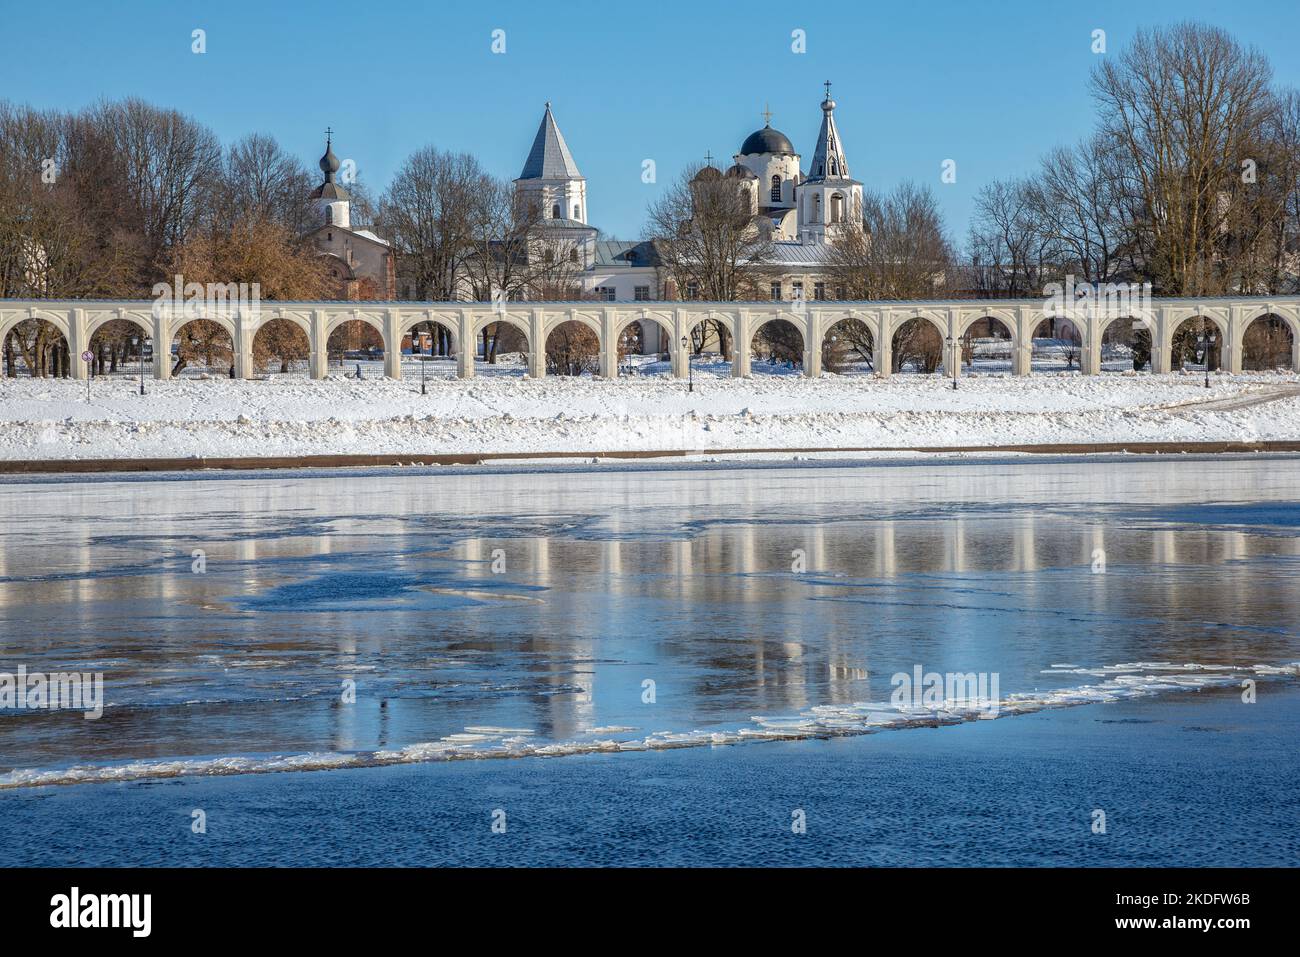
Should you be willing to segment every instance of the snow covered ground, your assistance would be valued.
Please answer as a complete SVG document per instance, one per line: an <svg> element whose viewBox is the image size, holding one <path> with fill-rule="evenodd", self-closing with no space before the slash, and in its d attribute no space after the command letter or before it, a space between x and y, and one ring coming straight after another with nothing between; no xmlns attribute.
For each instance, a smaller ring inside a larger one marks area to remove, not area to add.
<svg viewBox="0 0 1300 957"><path fill-rule="evenodd" d="M561 451L783 449L912 448L1077 442L1300 440L1300 377L1285 372L1213 377L1208 391L1200 374L1039 374L1029 377L987 374L964 376L956 392L945 377L901 374L882 380L867 376L826 376L816 381L756 363L754 379L732 380L721 363L703 361L695 367L695 389L644 366L640 374L609 381L587 377L526 380L515 367L482 368L474 380L450 379L451 363L442 363L422 396L417 364L409 364L403 381L386 380L371 373L359 380L336 373L318 382L294 374L244 382L220 377L146 381L147 396L138 396L138 381L126 376L94 379L88 403L85 384L72 380L0 378L0 459L235 456L319 454L503 452L529 454Z"/></svg>

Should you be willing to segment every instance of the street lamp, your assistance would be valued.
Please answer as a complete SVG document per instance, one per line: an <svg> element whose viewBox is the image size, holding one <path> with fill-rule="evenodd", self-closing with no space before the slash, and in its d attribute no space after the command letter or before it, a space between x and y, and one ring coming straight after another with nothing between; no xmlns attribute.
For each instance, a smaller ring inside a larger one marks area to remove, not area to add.
<svg viewBox="0 0 1300 957"><path fill-rule="evenodd" d="M132 337L131 341L133 346L138 349L140 379L139 380L139 395L145 396L144 373L143 346L143 337Z"/></svg>
<svg viewBox="0 0 1300 957"><path fill-rule="evenodd" d="M688 350L688 338L683 336L681 340L681 344L685 357L688 368L688 392L693 392L693 366L691 362L691 356Z"/></svg>
<svg viewBox="0 0 1300 957"><path fill-rule="evenodd" d="M1201 336L1202 355L1205 375L1204 384L1206 389L1210 389L1209 368L1209 348L1210 338L1208 330L1202 325Z"/></svg>
<svg viewBox="0 0 1300 957"><path fill-rule="evenodd" d="M953 390L958 390L958 360L957 347L958 341L956 337L949 335L945 341L949 344L952 366L952 386Z"/></svg>

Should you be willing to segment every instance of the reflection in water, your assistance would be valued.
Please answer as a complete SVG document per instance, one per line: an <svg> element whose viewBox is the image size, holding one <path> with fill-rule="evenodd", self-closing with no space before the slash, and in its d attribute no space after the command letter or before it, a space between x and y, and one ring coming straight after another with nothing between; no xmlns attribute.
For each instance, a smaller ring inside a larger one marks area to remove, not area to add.
<svg viewBox="0 0 1300 957"><path fill-rule="evenodd" d="M527 729L543 740L565 741L610 725L650 732L735 728L752 718L889 698L891 674L914 669L997 672L1004 694L1062 686L1069 678L1042 672L1055 663L1095 666L1136 661L1272 664L1295 660L1300 483L1292 459L1143 460L740 470L493 474L443 471L327 477L0 485L0 669L104 671L108 711L95 723L72 714L0 712L0 770L150 758L399 748L479 726ZM346 679L356 683L356 704L340 700ZM204 552L205 573L192 571L195 549ZM654 703L643 702L644 680L654 681Z"/></svg>

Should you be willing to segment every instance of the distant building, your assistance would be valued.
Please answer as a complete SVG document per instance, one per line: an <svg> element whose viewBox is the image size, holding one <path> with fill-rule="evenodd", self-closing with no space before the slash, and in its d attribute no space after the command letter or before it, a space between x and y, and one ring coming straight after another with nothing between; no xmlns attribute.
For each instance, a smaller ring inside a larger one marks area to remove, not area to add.
<svg viewBox="0 0 1300 957"><path fill-rule="evenodd" d="M384 300L396 298L397 288L395 259L390 244L369 230L354 230L351 225L351 198L345 188L335 181L342 164L332 151L331 140L327 135L326 151L318 163L325 177L323 183L311 193L319 218L319 224L304 236L326 260L329 274L333 282L332 298L343 300L377 299Z"/></svg>

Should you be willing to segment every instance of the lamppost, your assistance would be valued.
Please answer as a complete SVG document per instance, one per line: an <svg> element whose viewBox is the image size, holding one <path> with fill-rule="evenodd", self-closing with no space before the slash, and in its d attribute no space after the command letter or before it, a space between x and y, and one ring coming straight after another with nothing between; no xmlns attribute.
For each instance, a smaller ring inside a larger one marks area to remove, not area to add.
<svg viewBox="0 0 1300 957"><path fill-rule="evenodd" d="M419 350L421 373L421 395L427 395L426 378L427 360L423 353L422 349Z"/></svg>
<svg viewBox="0 0 1300 957"><path fill-rule="evenodd" d="M1210 389L1209 368L1209 348L1210 338L1209 333L1202 320L1201 338L1202 354L1205 376L1204 385L1206 389Z"/></svg>
<svg viewBox="0 0 1300 957"><path fill-rule="evenodd" d="M139 365L139 395L145 396L144 374L143 341L143 337L132 337L131 341L133 346L138 349Z"/></svg>
<svg viewBox="0 0 1300 957"><path fill-rule="evenodd" d="M685 357L688 368L688 392L693 392L693 366L691 362L691 356L688 350L688 338L683 336L681 340L681 344Z"/></svg>
<svg viewBox="0 0 1300 957"><path fill-rule="evenodd" d="M957 351L958 339L951 335L946 338L947 345L949 345L952 365L952 386L953 390L958 390L958 369L959 359Z"/></svg>

